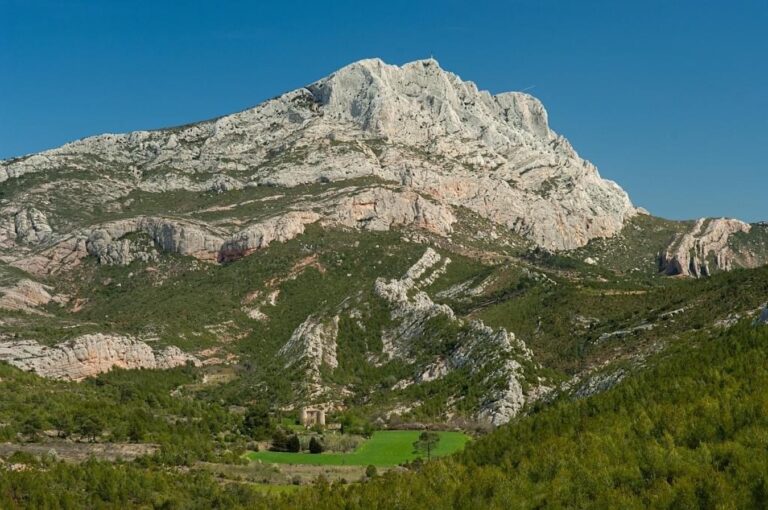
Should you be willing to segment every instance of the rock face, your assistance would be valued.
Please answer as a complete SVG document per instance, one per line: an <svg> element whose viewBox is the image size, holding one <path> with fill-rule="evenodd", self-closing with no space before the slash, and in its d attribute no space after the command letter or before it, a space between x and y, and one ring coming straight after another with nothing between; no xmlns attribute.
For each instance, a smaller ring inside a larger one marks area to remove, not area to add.
<svg viewBox="0 0 768 510"><path fill-rule="evenodd" d="M224 243L218 250L218 260L231 260L245 256L255 251L266 247L273 242L285 242L303 233L306 225L319 221L320 215L314 212L308 211L306 212L290 212L283 216L269 219L261 223L248 228L240 232Z"/></svg>
<svg viewBox="0 0 768 510"><path fill-rule="evenodd" d="M373 230L388 230L393 227L410 225L443 235L448 235L452 230L452 226L456 219L450 208L440 204L436 204L426 199L414 192L407 192L398 193L382 188L374 188L341 199L335 207L335 211L330 215L331 221L345 226Z"/></svg>
<svg viewBox="0 0 768 510"><path fill-rule="evenodd" d="M659 269L668 275L678 275L695 277L708 276L713 271L708 262L712 260L719 270L731 270L736 254L729 245L729 238L735 233L740 232L749 233L751 229L750 225L738 220L721 218L717 219L707 219L703 218L698 220L690 231L676 237L669 247L659 255Z"/></svg>
<svg viewBox="0 0 768 510"><path fill-rule="evenodd" d="M56 299L51 295L52 287L27 279L23 279L8 287L0 288L1 297L0 298L0 309L21 311L39 313L38 307L45 305Z"/></svg>
<svg viewBox="0 0 768 510"><path fill-rule="evenodd" d="M33 244L39 244L45 242L51 235L53 230L48 223L46 215L33 207L29 207L17 212L14 217L14 224L17 240L22 243Z"/></svg>
<svg viewBox="0 0 768 510"><path fill-rule="evenodd" d="M64 213L84 203L117 212L135 207L132 197L137 193L156 194L161 202L166 194L184 192L227 194L260 186L294 187L303 184L369 178L403 188L397 192L377 186L351 192L335 201L336 211L326 199L308 200L298 213L316 212L343 225L379 229L408 224L447 236L460 206L553 250L582 246L593 238L614 235L636 211L624 191L613 182L602 179L594 166L580 157L566 140L549 129L546 110L538 100L524 93L491 94L441 68L435 60L416 61L399 67L375 59L356 62L319 81L242 112L180 128L91 137L42 153L0 162L0 182L32 173L46 173L51 182L31 183L0 211L4 215L15 209L15 239L0 235L0 249L7 257L18 256L18 246L50 241L71 243L70 238L83 227L90 231L103 226L81 224ZM203 227L166 218L141 226L164 249L196 256L210 256L233 236L240 236L224 249L224 258L256 248L261 237L207 224ZM91 238L97 256L107 263L123 263L141 255L110 232L110 240ZM90 179L67 181L73 172L86 173ZM51 230L48 219L56 219L57 232ZM277 232L277 240L294 234ZM53 256L65 258L59 250Z"/></svg>
<svg viewBox="0 0 768 510"><path fill-rule="evenodd" d="M246 256L275 242L285 242L303 233L307 225L320 221L327 226L339 226L369 230L388 230L395 227L407 226L428 230L441 235L450 234L455 218L449 208L432 202L412 191L398 192L384 188L377 187L330 200L322 200L311 204L320 211L298 210L256 222L231 235L202 223L174 218L140 217L103 224L79 232L36 254L13 262L15 266L37 275L53 274L76 266L87 255L95 257L103 265L126 265L137 260L146 262L158 258L157 250L194 257L201 260L227 262ZM136 233L145 236L146 242L135 238Z"/></svg>
<svg viewBox="0 0 768 510"><path fill-rule="evenodd" d="M445 272L450 259L443 259L433 248L428 248L423 255L407 272L401 279L386 280L377 279L375 293L391 305L391 318L395 326L383 333L384 352L391 358L409 359L412 354L411 349L416 340L424 334L428 322L439 316L458 325L457 347L446 356L437 359L418 374L413 381L406 381L404 385L438 379L453 370L464 369L481 380L489 389L476 417L498 425L506 423L520 411L526 402L538 397L535 391L527 395L521 382L527 378L521 362L534 365L532 354L523 341L504 329L494 330L479 321L465 322L456 318L452 309L445 304L435 304L425 291L419 289L429 285ZM544 387L536 385L539 391Z"/></svg>
<svg viewBox="0 0 768 510"><path fill-rule="evenodd" d="M336 341L339 327L339 316L337 315L324 321L314 316L308 317L293 333L289 340L280 350L278 354L286 360L286 368L301 364L307 371L310 385L310 399L318 396L321 392L321 367L325 366L332 371L338 366L337 355L337 345Z"/></svg>
<svg viewBox="0 0 768 510"><path fill-rule="evenodd" d="M156 352L146 343L126 337L101 334L92 334L79 337L71 341L48 347L33 341L0 341L0 361L4 361L23 370L34 372L42 377L71 380L81 380L110 370L116 367L127 369L166 369L183 365L189 362L199 366L199 362L195 357L185 353L176 347L170 346Z"/></svg>
<svg viewBox="0 0 768 510"><path fill-rule="evenodd" d="M376 280L374 290L377 295L389 303L391 307L391 317L395 325L392 329L385 331L382 336L382 340L385 354L391 358L398 357L408 358L408 343L423 333L427 323L431 319L438 316L444 316L451 320L455 319L453 311L446 305L440 305L433 302L426 292L418 290L419 279L441 261L442 257L432 248L428 248L416 264L410 268L403 278L388 280L380 278ZM450 263L450 259L445 259L443 265L433 272L434 278ZM421 282L422 286L429 283Z"/></svg>

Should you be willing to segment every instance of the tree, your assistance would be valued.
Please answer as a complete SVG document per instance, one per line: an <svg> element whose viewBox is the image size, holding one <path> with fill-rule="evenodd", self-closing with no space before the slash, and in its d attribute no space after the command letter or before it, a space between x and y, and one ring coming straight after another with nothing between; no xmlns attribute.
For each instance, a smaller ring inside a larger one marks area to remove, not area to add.
<svg viewBox="0 0 768 510"><path fill-rule="evenodd" d="M38 433L44 428L44 422L41 416L37 413L33 413L26 417L21 427L21 432L25 435L33 439L37 438Z"/></svg>
<svg viewBox="0 0 768 510"><path fill-rule="evenodd" d="M272 444L271 449L274 451L288 451L288 443L289 439L285 432L279 428L273 432L272 439Z"/></svg>
<svg viewBox="0 0 768 510"><path fill-rule="evenodd" d="M316 436L312 436L309 443L309 449L310 453L315 454L319 454L324 451L324 447L320 440Z"/></svg>
<svg viewBox="0 0 768 510"><path fill-rule="evenodd" d="M101 418L96 415L81 415L77 417L76 422L77 431L81 436L90 438L91 442L95 442L97 437L101 434L104 429L104 424Z"/></svg>
<svg viewBox="0 0 768 510"><path fill-rule="evenodd" d="M269 436L269 433L271 429L271 422L268 408L265 406L254 406L245 414L243 421L243 432L253 439L259 440L264 439Z"/></svg>
<svg viewBox="0 0 768 510"><path fill-rule="evenodd" d="M425 431L420 434L419 438L420 439L413 444L414 448L417 452L426 453L427 457L427 460L431 460L431 456L440 440L440 436L435 432Z"/></svg>
<svg viewBox="0 0 768 510"><path fill-rule="evenodd" d="M301 451L301 444L300 440L298 436L294 434L288 438L287 447L287 451L297 453Z"/></svg>

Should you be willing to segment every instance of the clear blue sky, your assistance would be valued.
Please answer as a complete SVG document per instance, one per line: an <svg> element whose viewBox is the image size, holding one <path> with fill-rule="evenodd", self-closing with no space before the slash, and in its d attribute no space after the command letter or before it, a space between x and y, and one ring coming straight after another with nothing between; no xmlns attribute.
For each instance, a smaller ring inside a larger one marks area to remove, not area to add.
<svg viewBox="0 0 768 510"><path fill-rule="evenodd" d="M82 1L0 0L0 159L42 150L88 135L176 125L237 111L319 78L352 61L375 56L397 64L434 55L443 67L493 92L527 89L546 103L552 127L569 138L580 153L597 164L603 175L620 183L636 202L656 214L673 218L723 215L755 220L768 218L768 0L698 1L651 0L405 1L162 1Z"/></svg>

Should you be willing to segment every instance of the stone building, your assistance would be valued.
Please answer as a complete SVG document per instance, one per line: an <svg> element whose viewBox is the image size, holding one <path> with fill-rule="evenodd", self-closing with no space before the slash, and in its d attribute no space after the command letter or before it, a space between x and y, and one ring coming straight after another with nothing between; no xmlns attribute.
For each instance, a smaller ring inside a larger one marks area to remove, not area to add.
<svg viewBox="0 0 768 510"><path fill-rule="evenodd" d="M306 407L301 409L300 416L300 424L308 428L317 425L326 426L325 411L321 409L311 408Z"/></svg>

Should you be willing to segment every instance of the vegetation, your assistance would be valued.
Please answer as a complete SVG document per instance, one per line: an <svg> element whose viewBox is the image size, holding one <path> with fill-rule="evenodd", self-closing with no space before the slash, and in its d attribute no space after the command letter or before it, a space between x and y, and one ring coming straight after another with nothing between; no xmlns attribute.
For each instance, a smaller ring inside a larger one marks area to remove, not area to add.
<svg viewBox="0 0 768 510"><path fill-rule="evenodd" d="M388 305L372 291L377 278L399 278L424 252L425 244L402 241L410 232L353 232L310 227L305 235L229 264L215 265L165 254L156 262L106 268L89 259L72 273L51 277L58 290L71 295L78 311L51 303L40 316L8 311L0 322L0 336L54 343L88 332L105 331L135 335L159 345L173 344L190 351L214 350L217 357L234 359L234 364L158 371L116 371L79 383L47 381L0 364L0 442L15 442L18 449L31 445L145 445L151 453L132 462L89 461L71 465L51 455L17 453L0 464L0 508L160 507L173 508L428 508L654 507L675 508L758 507L766 503L768 436L767 334L743 318L761 306L768 294L768 268L721 273L704 280L660 279L651 258L686 225L639 215L615 238L595 241L569 254L527 251L525 243L511 235L494 240L488 223L461 210L455 237L463 242L429 239L452 263L425 290L435 302L449 305L464 324L438 316L426 322L406 361L384 356L381 331L394 325ZM467 430L489 387L479 382L498 367L491 362L475 372L464 366L434 380L406 385L426 363L445 356L460 344L469 319L512 331L532 348L541 367L523 363L525 391L540 378L551 386L596 367L606 377L621 371L623 382L606 393L574 401L569 393L529 408L517 421L467 445L467 435L449 432L375 431L378 423L438 422L450 417ZM337 369L321 368L322 382L342 397L348 410L328 419L341 425L343 434L303 431L290 407L308 396L305 367L274 362L290 334L310 315L338 316ZM221 198L205 195L205 210L192 209L198 197L178 196L184 215L215 218L218 206L240 208L248 217L252 201L273 196L274 189L251 189ZM309 474L271 476L275 463L294 469L331 466L353 470L355 484L317 482L313 488L295 488L309 479ZM768 243L764 228L756 226L752 233L733 237L732 242L759 252ZM132 207L151 213L153 196L135 196ZM0 277L8 285L24 275L5 264ZM280 209L301 197L297 194L267 201ZM247 315L252 305L268 318L260 321ZM319 183L298 193L333 189ZM389 411L415 403L399 417ZM268 490L253 483L263 481L279 484ZM271 439L273 452L255 443ZM583 262L586 257L599 259L597 266ZM276 291L273 305L263 298Z"/></svg>
<svg viewBox="0 0 768 510"><path fill-rule="evenodd" d="M309 447L309 452L312 454L318 454L323 453L324 449L322 442L316 437L314 436L310 438Z"/></svg>
<svg viewBox="0 0 768 510"><path fill-rule="evenodd" d="M271 463L323 465L351 465L387 467L395 466L418 458L428 453L422 453L414 449L414 443L419 440L420 435L419 431L401 431L377 431L355 451L351 453L325 453L318 455L307 453L292 453L269 451L252 452L247 455L248 459ZM462 449L469 439L467 435L457 432L433 432L439 439L439 443L431 442L430 456L436 457L448 455Z"/></svg>
<svg viewBox="0 0 768 510"><path fill-rule="evenodd" d="M611 508L760 508L768 504L768 328L754 328L746 321L730 330L711 335L701 333L661 354L644 370L605 393L580 400L562 398L473 443L455 457L424 464L411 472L390 472L370 478L365 484L331 486L321 480L313 487L282 496L267 496L246 486L218 485L204 474L182 475L133 465L91 462L76 466L52 461L41 471L34 462L24 458L33 468L26 471L6 471L0 479L0 505L4 508L46 507L51 508L140 505L193 508L215 507L292 508L309 505L313 508L540 508L544 507ZM419 436L415 431L409 433L406 444ZM321 460L331 455L306 455Z"/></svg>
<svg viewBox="0 0 768 510"><path fill-rule="evenodd" d="M422 454L426 454L427 460L431 460L433 451L435 450L439 443L440 439L440 435L437 433L428 431L424 431L419 436L418 440L413 444L414 450Z"/></svg>
<svg viewBox="0 0 768 510"><path fill-rule="evenodd" d="M284 502L285 509L315 500L315 508L683 508L766 508L768 499L768 331L744 323L730 331L694 339L661 355L654 365L608 392L581 400L562 399L552 405L535 409L532 414L469 445L457 458L425 464L416 474L390 472L365 484L346 487L319 485Z"/></svg>
<svg viewBox="0 0 768 510"><path fill-rule="evenodd" d="M225 450L243 451L244 439L237 433L241 419L219 404L186 398L182 387L195 381L195 371L189 367L165 371L132 371L116 370L81 383L69 383L46 380L0 363L0 424L0 441L40 439L43 434L53 434L59 439L108 442L139 442L159 445L160 449L154 458L156 462L171 464L187 464L200 459L236 458L236 454Z"/></svg>

